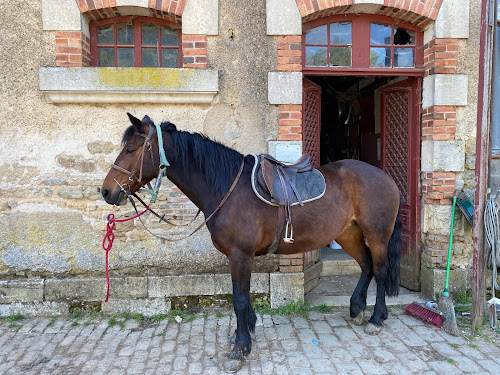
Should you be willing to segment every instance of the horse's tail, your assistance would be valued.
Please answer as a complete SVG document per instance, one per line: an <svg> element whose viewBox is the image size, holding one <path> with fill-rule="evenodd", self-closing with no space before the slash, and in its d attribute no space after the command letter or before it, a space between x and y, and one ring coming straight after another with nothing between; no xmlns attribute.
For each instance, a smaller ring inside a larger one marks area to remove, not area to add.
<svg viewBox="0 0 500 375"><path fill-rule="evenodd" d="M388 296L397 296L399 293L400 271L400 258L402 247L402 235L401 207L401 201L400 203L395 223L393 232L388 243L388 252L387 271L386 292Z"/></svg>

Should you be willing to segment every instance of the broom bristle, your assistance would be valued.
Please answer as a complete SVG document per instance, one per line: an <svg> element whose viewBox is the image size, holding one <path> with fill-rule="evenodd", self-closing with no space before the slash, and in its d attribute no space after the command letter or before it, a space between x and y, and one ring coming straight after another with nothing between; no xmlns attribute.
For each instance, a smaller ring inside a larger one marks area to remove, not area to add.
<svg viewBox="0 0 500 375"><path fill-rule="evenodd" d="M438 309L443 315L443 323L442 328L448 333L455 336L459 336L459 332L456 321L454 307L451 298L446 296L441 296L438 303Z"/></svg>
<svg viewBox="0 0 500 375"><path fill-rule="evenodd" d="M441 328L443 321L442 315L439 311L435 311L419 304L414 302L405 307L405 311L409 314L425 322L430 323L434 325L439 328Z"/></svg>

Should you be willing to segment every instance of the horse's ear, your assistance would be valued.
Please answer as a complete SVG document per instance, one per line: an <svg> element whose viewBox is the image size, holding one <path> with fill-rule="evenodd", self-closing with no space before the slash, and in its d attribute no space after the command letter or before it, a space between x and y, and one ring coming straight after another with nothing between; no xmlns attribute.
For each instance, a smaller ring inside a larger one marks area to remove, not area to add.
<svg viewBox="0 0 500 375"><path fill-rule="evenodd" d="M147 124L149 125L153 125L154 127L154 122L148 117L150 116L145 115L142 120L142 122Z"/></svg>
<svg viewBox="0 0 500 375"><path fill-rule="evenodd" d="M137 131L142 132L143 130L144 123L140 120L129 113L127 111L127 114L131 122L136 129Z"/></svg>

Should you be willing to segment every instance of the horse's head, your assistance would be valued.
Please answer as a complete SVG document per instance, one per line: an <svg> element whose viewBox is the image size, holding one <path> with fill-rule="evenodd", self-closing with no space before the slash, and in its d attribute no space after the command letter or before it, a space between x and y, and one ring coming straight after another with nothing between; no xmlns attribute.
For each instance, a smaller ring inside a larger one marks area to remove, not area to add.
<svg viewBox="0 0 500 375"><path fill-rule="evenodd" d="M157 137L152 137L154 133L155 129L153 122L146 115L142 121L128 113L132 125L125 131L122 142L124 146L104 180L101 190L101 194L107 203L117 205L127 204L127 194L135 193L140 188L156 177L159 168L158 155Z"/></svg>

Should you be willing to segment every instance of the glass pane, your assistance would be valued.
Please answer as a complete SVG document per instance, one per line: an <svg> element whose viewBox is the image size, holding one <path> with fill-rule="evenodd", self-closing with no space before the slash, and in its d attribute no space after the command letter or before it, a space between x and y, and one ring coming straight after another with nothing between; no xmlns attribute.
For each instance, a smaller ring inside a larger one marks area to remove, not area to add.
<svg viewBox="0 0 500 375"><path fill-rule="evenodd" d="M98 28L97 33L97 40L98 44L114 44L114 25L106 25L108 26L103 26Z"/></svg>
<svg viewBox="0 0 500 375"><path fill-rule="evenodd" d="M330 66L351 66L351 47L331 47L330 50Z"/></svg>
<svg viewBox="0 0 500 375"><path fill-rule="evenodd" d="M101 67L113 67L115 66L114 59L114 48L99 48L99 64L97 64Z"/></svg>
<svg viewBox="0 0 500 375"><path fill-rule="evenodd" d="M371 23L370 34L370 44L375 45L391 45L391 26L383 25L381 24Z"/></svg>
<svg viewBox="0 0 500 375"><path fill-rule="evenodd" d="M118 62L118 67L133 67L134 65L134 52L133 48L118 48L117 54Z"/></svg>
<svg viewBox="0 0 500 375"><path fill-rule="evenodd" d="M382 67L390 67L391 65L391 49L389 48L370 48L370 64L371 66Z"/></svg>
<svg viewBox="0 0 500 375"><path fill-rule="evenodd" d="M407 30L401 28L397 28L396 30L395 28L394 39L394 44L397 45L415 45L415 34L413 31Z"/></svg>
<svg viewBox="0 0 500 375"><path fill-rule="evenodd" d="M332 23L330 26L330 44L351 44L351 22L345 22L343 23Z"/></svg>
<svg viewBox="0 0 500 375"><path fill-rule="evenodd" d="M145 67L158 67L158 49L144 48L142 50L142 66Z"/></svg>
<svg viewBox="0 0 500 375"><path fill-rule="evenodd" d="M414 49L412 48L395 48L394 51L394 66L397 67L413 67L414 65Z"/></svg>
<svg viewBox="0 0 500 375"><path fill-rule="evenodd" d="M167 27L162 27L161 32L162 46L177 46L178 44L178 31Z"/></svg>
<svg viewBox="0 0 500 375"><path fill-rule="evenodd" d="M178 50L176 49L163 49L162 52L162 67L167 68L174 68L178 67Z"/></svg>
<svg viewBox="0 0 500 375"><path fill-rule="evenodd" d="M327 66L327 47L306 47L306 63L305 61L306 66Z"/></svg>
<svg viewBox="0 0 500 375"><path fill-rule="evenodd" d="M156 46L158 45L158 41L159 31L157 26L152 24L143 24L142 27L142 45L152 45Z"/></svg>
<svg viewBox="0 0 500 375"><path fill-rule="evenodd" d="M327 44L327 25L323 25L312 29L307 31L306 34L306 44Z"/></svg>
<svg viewBox="0 0 500 375"><path fill-rule="evenodd" d="M133 45L134 43L134 39L133 26L129 24L117 24L117 36L118 44L122 44Z"/></svg>

